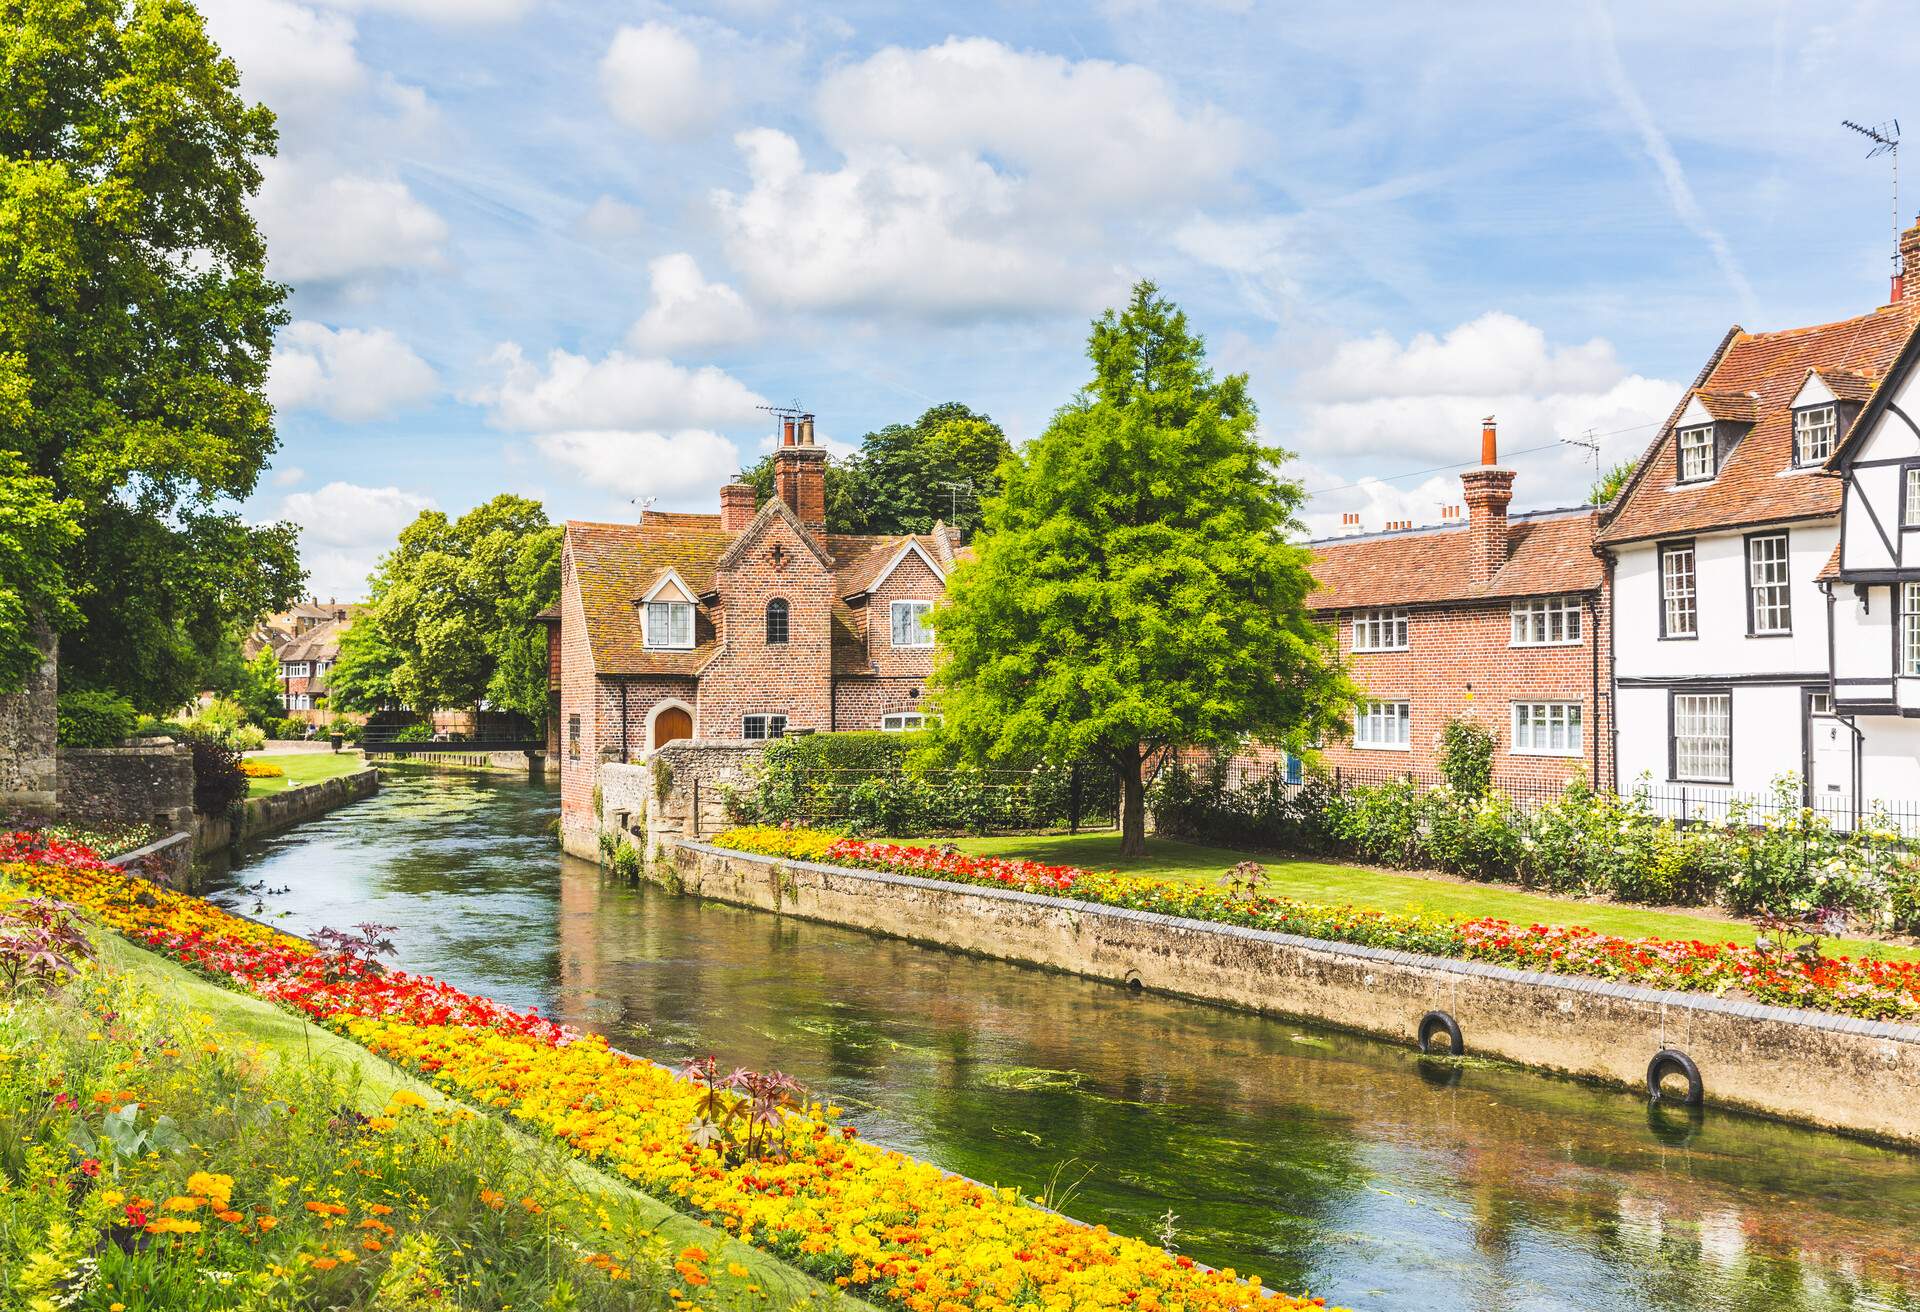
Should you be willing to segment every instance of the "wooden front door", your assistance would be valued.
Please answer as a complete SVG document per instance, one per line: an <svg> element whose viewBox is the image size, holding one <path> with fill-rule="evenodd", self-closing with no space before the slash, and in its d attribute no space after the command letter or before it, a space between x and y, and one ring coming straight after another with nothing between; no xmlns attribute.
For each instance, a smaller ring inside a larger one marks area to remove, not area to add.
<svg viewBox="0 0 1920 1312"><path fill-rule="evenodd" d="M670 707L661 711L654 720L653 748L657 748L674 741L691 738L693 733L692 717L686 710L676 707Z"/></svg>

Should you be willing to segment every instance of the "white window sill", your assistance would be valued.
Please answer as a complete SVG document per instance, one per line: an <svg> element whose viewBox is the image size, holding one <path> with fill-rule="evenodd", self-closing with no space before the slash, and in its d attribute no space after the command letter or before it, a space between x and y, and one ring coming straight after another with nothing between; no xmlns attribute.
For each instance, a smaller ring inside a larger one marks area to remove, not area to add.
<svg viewBox="0 0 1920 1312"><path fill-rule="evenodd" d="M1510 649L1531 648L1557 648L1576 647L1584 645L1584 639L1572 639L1568 640L1556 640L1533 642L1520 642L1510 641L1509 645Z"/></svg>
<svg viewBox="0 0 1920 1312"><path fill-rule="evenodd" d="M695 649L692 645L678 646L670 646L647 643L643 645L643 650L652 651L691 651Z"/></svg>
<svg viewBox="0 0 1920 1312"><path fill-rule="evenodd" d="M1584 748L1577 747L1572 749L1542 749L1512 748L1510 754L1516 756L1570 759L1578 759L1584 756Z"/></svg>
<svg viewBox="0 0 1920 1312"><path fill-rule="evenodd" d="M930 650L936 645L933 643L920 643L916 644L892 644L892 650Z"/></svg>
<svg viewBox="0 0 1920 1312"><path fill-rule="evenodd" d="M1355 749L1362 750L1385 751L1397 751L1406 752L1411 750L1410 744L1392 744L1366 743L1356 741L1352 745Z"/></svg>
<svg viewBox="0 0 1920 1312"><path fill-rule="evenodd" d="M1374 654L1410 651L1410 645L1403 645L1394 647L1356 647L1352 649L1354 654Z"/></svg>

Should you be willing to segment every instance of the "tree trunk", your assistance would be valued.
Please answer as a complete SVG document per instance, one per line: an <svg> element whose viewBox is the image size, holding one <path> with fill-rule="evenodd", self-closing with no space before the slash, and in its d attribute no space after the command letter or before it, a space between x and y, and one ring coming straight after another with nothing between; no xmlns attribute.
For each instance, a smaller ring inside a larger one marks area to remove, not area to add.
<svg viewBox="0 0 1920 1312"><path fill-rule="evenodd" d="M1123 760L1117 766L1121 787L1121 856L1126 857L1142 857L1146 855L1145 838L1145 803L1142 773L1144 753L1132 752L1130 760Z"/></svg>

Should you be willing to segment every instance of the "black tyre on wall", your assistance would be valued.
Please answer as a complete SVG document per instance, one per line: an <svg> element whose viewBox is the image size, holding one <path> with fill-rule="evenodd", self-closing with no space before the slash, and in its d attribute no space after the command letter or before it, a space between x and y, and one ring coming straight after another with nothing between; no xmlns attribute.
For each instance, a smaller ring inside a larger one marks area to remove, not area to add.
<svg viewBox="0 0 1920 1312"><path fill-rule="evenodd" d="M1435 1053L1437 1040L1444 1036L1447 1045L1441 1051L1456 1056L1464 1054L1464 1043L1461 1029L1457 1022L1449 1013L1439 1010L1426 1012L1420 1020L1417 1032L1420 1051L1424 1054Z"/></svg>
<svg viewBox="0 0 1920 1312"><path fill-rule="evenodd" d="M1666 1077L1673 1074L1683 1075L1687 1083L1687 1090L1682 1102L1688 1107L1700 1107L1704 1100L1704 1086L1698 1067L1685 1053L1675 1049L1662 1049L1651 1060L1647 1069L1646 1082L1650 1102L1663 1101L1662 1083Z"/></svg>

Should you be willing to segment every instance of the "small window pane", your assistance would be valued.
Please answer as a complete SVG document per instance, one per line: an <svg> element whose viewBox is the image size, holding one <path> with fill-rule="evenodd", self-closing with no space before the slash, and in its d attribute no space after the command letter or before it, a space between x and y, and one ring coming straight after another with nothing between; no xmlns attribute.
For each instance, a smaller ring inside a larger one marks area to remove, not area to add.
<svg viewBox="0 0 1920 1312"><path fill-rule="evenodd" d="M1582 613L1580 600L1576 597L1550 597L1511 602L1511 645L1562 645L1578 643L1582 636Z"/></svg>
<svg viewBox="0 0 1920 1312"><path fill-rule="evenodd" d="M1908 582L1903 585L1902 608L1902 672L1906 675L1920 675L1920 583Z"/></svg>
<svg viewBox="0 0 1920 1312"><path fill-rule="evenodd" d="M1361 703L1356 714L1354 740L1356 746L1372 748L1393 749L1406 749L1410 742L1410 704L1406 702L1380 702Z"/></svg>
<svg viewBox="0 0 1920 1312"><path fill-rule="evenodd" d="M930 601L897 601L890 604L892 645L896 647L924 647L933 645L933 634L925 619L933 607Z"/></svg>
<svg viewBox="0 0 1920 1312"><path fill-rule="evenodd" d="M1836 408L1830 405L1798 411L1794 413L1795 453L1796 464L1803 465L1819 463L1832 454L1837 433Z"/></svg>
<svg viewBox="0 0 1920 1312"><path fill-rule="evenodd" d="M1791 632L1790 589L1788 539L1786 534L1771 534L1748 539L1748 563L1753 631L1757 634L1782 634Z"/></svg>
<svg viewBox="0 0 1920 1312"><path fill-rule="evenodd" d="M1680 430L1679 437L1680 463L1679 474L1681 481L1703 480L1712 477L1716 471L1713 432L1711 426Z"/></svg>
<svg viewBox="0 0 1920 1312"><path fill-rule="evenodd" d="M652 602L647 604L645 624L645 645L650 648L687 649L694 645L694 605L684 602Z"/></svg>
<svg viewBox="0 0 1920 1312"><path fill-rule="evenodd" d="M1513 708L1513 751L1520 754L1553 755L1579 755L1582 749L1582 709L1579 703L1516 703Z"/></svg>
<svg viewBox="0 0 1920 1312"><path fill-rule="evenodd" d="M1695 634L1697 621L1694 547L1689 544L1664 548L1661 555L1661 580L1663 615L1663 635L1668 636L1691 636Z"/></svg>
<svg viewBox="0 0 1920 1312"><path fill-rule="evenodd" d="M766 642L770 645L786 644L789 640L789 606L785 599L776 598L768 602L766 610Z"/></svg>
<svg viewBox="0 0 1920 1312"><path fill-rule="evenodd" d="M1353 650L1358 651L1382 651L1407 649L1409 645L1408 613L1404 610L1364 610L1355 613Z"/></svg>
<svg viewBox="0 0 1920 1312"><path fill-rule="evenodd" d="M759 741L783 737L788 718L784 715L761 714L743 717L743 737L748 740Z"/></svg>
<svg viewBox="0 0 1920 1312"><path fill-rule="evenodd" d="M1920 526L1920 467L1910 467L1905 470L1902 522L1904 526Z"/></svg>
<svg viewBox="0 0 1920 1312"><path fill-rule="evenodd" d="M1672 724L1675 778L1679 780L1726 783L1731 781L1731 737L1730 694L1676 694L1673 699Z"/></svg>

